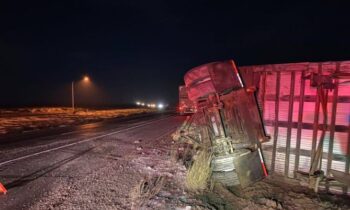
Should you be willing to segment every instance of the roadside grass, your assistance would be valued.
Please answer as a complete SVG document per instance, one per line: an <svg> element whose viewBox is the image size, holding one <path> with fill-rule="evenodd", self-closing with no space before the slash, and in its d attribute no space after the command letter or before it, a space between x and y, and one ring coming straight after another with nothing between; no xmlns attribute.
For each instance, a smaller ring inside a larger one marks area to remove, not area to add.
<svg viewBox="0 0 350 210"><path fill-rule="evenodd" d="M210 180L211 174L211 169L210 165L211 159L211 153L207 151L209 150L207 149L201 149L203 150L199 150L197 154L194 158L193 164L192 165L187 172L186 179L186 188L191 191L195 192L202 191L208 188L208 184Z"/></svg>
<svg viewBox="0 0 350 210"><path fill-rule="evenodd" d="M0 134L14 133L14 132L18 133L27 131L36 130L54 127L62 127L99 121L105 119L126 116L150 112L154 110L148 109L140 108L116 109L107 109L103 110L87 109L77 108L74 114L70 108L64 107L39 107L37 108L29 108L7 109L0 109Z"/></svg>

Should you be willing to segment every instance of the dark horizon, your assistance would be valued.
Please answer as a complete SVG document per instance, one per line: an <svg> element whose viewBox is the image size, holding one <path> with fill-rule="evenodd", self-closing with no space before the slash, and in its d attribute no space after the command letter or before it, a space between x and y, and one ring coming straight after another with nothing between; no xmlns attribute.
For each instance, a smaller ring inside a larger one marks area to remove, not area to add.
<svg viewBox="0 0 350 210"><path fill-rule="evenodd" d="M70 85L73 80L78 81L85 73L91 77L93 86L82 88L77 87L77 103L86 106L102 106L124 104L131 104L138 100L176 104L178 85L183 84L183 75L190 69L201 64L233 58L238 66L278 63L350 60L350 29L349 25L350 15L348 11L350 2L342 1L334 1L280 2L270 3L258 1L254 3L240 2L225 2L217 3L209 1L192 2L132 1L87 1L54 1L18 2L4 1L0 2L0 16L3 21L0 36L0 67L1 71L0 88L0 106L61 105L70 106Z"/></svg>

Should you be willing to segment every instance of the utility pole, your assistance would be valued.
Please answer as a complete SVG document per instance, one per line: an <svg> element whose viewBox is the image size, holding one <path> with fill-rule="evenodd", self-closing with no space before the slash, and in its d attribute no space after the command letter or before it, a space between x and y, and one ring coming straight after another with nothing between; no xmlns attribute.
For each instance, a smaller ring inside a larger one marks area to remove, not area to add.
<svg viewBox="0 0 350 210"><path fill-rule="evenodd" d="M75 95L74 86L74 79L71 83L71 94L72 110L74 114L75 111L75 97L74 93ZM90 82L90 79L87 75L83 77L82 80L83 82L88 83Z"/></svg>
<svg viewBox="0 0 350 210"><path fill-rule="evenodd" d="M75 108L74 95L74 81L72 81L71 86L71 90L72 104L72 108L73 114L75 112Z"/></svg>

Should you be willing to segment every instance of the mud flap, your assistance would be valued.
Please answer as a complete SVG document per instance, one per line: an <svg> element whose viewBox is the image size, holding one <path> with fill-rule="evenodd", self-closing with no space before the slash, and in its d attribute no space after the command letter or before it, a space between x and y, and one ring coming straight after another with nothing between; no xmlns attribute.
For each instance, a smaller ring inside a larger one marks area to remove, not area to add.
<svg viewBox="0 0 350 210"><path fill-rule="evenodd" d="M244 188L264 178L265 176L263 168L261 164L261 162L258 151L256 151L243 155L239 157L234 160L235 169L239 179L241 187Z"/></svg>

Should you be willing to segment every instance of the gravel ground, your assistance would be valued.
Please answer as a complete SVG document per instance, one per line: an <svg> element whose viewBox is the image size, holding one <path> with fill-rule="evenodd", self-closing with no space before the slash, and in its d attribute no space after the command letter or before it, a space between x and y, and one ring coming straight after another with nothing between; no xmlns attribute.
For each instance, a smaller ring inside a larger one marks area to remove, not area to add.
<svg viewBox="0 0 350 210"><path fill-rule="evenodd" d="M4 174L7 168L0 170L0 176L10 187L4 201L0 199L0 203L6 204L5 209L133 209L170 209L179 210L220 209L308 209L350 209L349 197L331 195L324 193L316 194L302 186L295 180L284 179L275 175L254 184L246 189L226 188L216 184L212 191L197 193L191 193L186 191L184 182L186 174L186 168L174 158L174 153L177 149L170 136L182 122L184 117L172 117L152 124L123 132L94 141L71 147L47 156L34 158L12 170L7 169L6 176ZM22 174L19 179L10 174L19 170L18 174ZM48 167L41 167L40 165L47 165L47 160L53 164ZM36 172L25 172L26 167ZM32 169L33 163L39 169Z"/></svg>
<svg viewBox="0 0 350 210"><path fill-rule="evenodd" d="M350 200L348 196L342 195L334 195L323 192L316 194L311 190L301 185L298 181L289 179L276 175L272 175L267 178L258 182L251 186L244 189L230 188L224 188L221 186L216 186L213 191L204 193L195 197L207 203L214 209L242 209L246 210L257 209L269 210L274 209L301 210L326 209L350 209Z"/></svg>
<svg viewBox="0 0 350 210"><path fill-rule="evenodd" d="M185 167L173 159L171 149L172 141L170 134L174 131L181 121L176 119L169 122L165 122L157 130L149 129L141 134L135 131L116 135L98 142L91 142L90 148L94 148L83 156L59 168L62 174L72 174L70 170L78 165L83 167L87 167L89 172L78 176L72 176L68 179L64 178L62 182L58 181L49 192L41 196L39 200L29 207L32 209L184 209L189 208L187 194L184 189ZM152 180L156 181L152 187L141 189L145 184L151 186ZM89 170L90 165L93 165L93 170Z"/></svg>

